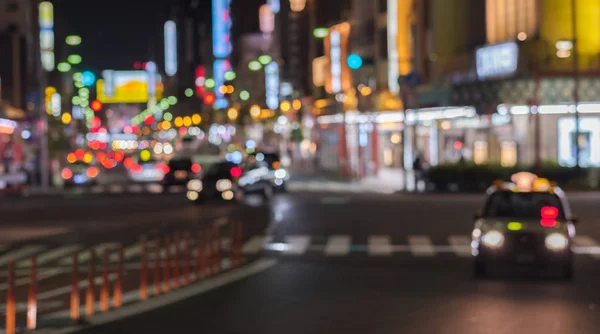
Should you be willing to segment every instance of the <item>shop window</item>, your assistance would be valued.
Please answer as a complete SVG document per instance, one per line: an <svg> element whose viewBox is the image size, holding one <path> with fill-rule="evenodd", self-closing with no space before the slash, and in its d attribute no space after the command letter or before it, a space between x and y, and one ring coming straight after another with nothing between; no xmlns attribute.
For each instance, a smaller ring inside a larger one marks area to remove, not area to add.
<svg viewBox="0 0 600 334"><path fill-rule="evenodd" d="M517 146L515 142L511 141L505 141L501 143L501 147L500 158L501 166L506 167L514 167L517 163Z"/></svg>
<svg viewBox="0 0 600 334"><path fill-rule="evenodd" d="M474 143L473 160L475 164L482 164L487 162L488 158L488 146L487 142L483 141L478 141Z"/></svg>
<svg viewBox="0 0 600 334"><path fill-rule="evenodd" d="M584 117L579 119L579 134L577 137L575 126L575 121L574 117L565 117L558 120L558 163L564 166L575 166L576 163L577 145L579 146L579 165L583 167L596 167L600 166L600 118L594 117Z"/></svg>

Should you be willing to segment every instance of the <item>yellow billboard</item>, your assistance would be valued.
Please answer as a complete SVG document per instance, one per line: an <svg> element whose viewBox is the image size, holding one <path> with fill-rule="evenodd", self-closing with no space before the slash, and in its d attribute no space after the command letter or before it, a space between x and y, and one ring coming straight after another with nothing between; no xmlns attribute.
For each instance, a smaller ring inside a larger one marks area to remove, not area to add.
<svg viewBox="0 0 600 334"><path fill-rule="evenodd" d="M157 100L161 100L164 88L159 74L152 81L149 73L145 71L109 71L103 71L103 78L98 80L96 84L97 94L97 99L104 104L119 103L147 103L152 95ZM154 84L154 89L152 89L151 80Z"/></svg>

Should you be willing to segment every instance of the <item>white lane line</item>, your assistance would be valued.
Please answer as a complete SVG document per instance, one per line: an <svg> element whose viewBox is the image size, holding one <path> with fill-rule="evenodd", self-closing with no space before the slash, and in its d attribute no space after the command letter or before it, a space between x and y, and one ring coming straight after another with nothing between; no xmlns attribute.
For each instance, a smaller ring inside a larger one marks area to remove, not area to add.
<svg viewBox="0 0 600 334"><path fill-rule="evenodd" d="M0 257L0 266L5 266L11 262L20 260L27 257L32 256L44 250L46 246L36 245L31 245L27 246L24 246L9 252L5 254Z"/></svg>
<svg viewBox="0 0 600 334"><path fill-rule="evenodd" d="M244 254L253 255L258 253L263 250L264 246L269 243L270 243L272 238L271 237L263 236L253 236L250 240L245 243L243 247L243 252Z"/></svg>
<svg viewBox="0 0 600 334"><path fill-rule="evenodd" d="M37 256L37 265L40 266L52 261L63 258L82 248L82 246L77 244L75 245L70 245L57 248L41 254ZM28 260L24 260L18 263L18 267L30 267L32 261Z"/></svg>
<svg viewBox="0 0 600 334"><path fill-rule="evenodd" d="M116 251L119 244L117 243L104 243L97 245L85 250L78 253L78 260L79 264L85 263L91 258L89 249L93 249L95 254L97 263L101 263L102 259L103 258L105 249L109 248L109 252L113 252ZM59 262L62 265L69 265L73 263L73 259L72 256L68 256L64 258Z"/></svg>
<svg viewBox="0 0 600 334"><path fill-rule="evenodd" d="M411 252L413 256L420 257L431 257L437 255L431 239L429 236L421 235L416 235L414 236L408 236L408 240Z"/></svg>
<svg viewBox="0 0 600 334"><path fill-rule="evenodd" d="M368 244L367 251L369 255L374 256L389 256L392 254L392 250L391 237L384 235L376 235L368 237Z"/></svg>
<svg viewBox="0 0 600 334"><path fill-rule="evenodd" d="M580 235L582 236L575 236L573 240L575 245L576 246L581 248L582 247L600 247L600 245L597 241L590 237L585 235ZM595 259L600 259L600 254L596 254L595 252L589 252L589 255Z"/></svg>
<svg viewBox="0 0 600 334"><path fill-rule="evenodd" d="M301 255L305 253L307 249L310 244L311 237L303 235L295 235L293 236L288 236L284 239L286 239L287 247L283 250L283 254L290 255Z"/></svg>
<svg viewBox="0 0 600 334"><path fill-rule="evenodd" d="M351 243L351 237L346 235L334 235L329 238L325 247L324 251L326 256L343 256L347 255L350 251Z"/></svg>
<svg viewBox="0 0 600 334"><path fill-rule="evenodd" d="M262 272L276 265L278 261L271 259L262 259L245 266L203 281L201 283L193 285L173 291L167 294L163 294L139 303L134 303L129 306L103 313L99 313L87 319L92 326L96 326L109 323L170 305L179 301L202 294L215 289L235 282L245 278ZM81 326L62 329L54 333L75 333L86 328ZM131 296L137 295L138 291L131 291ZM50 314L41 318L51 318L54 314ZM130 293L127 293L128 298Z"/></svg>
<svg viewBox="0 0 600 334"><path fill-rule="evenodd" d="M458 257L471 257L471 245L470 247L471 239L469 236L463 235L452 235L447 238L449 243Z"/></svg>

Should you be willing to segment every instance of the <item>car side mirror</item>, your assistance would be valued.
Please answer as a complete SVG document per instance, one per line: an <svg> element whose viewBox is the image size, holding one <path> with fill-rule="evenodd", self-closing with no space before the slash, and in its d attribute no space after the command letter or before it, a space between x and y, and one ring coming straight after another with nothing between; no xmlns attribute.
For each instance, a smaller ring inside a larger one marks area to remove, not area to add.
<svg viewBox="0 0 600 334"><path fill-rule="evenodd" d="M570 219L570 221L574 224L578 224L580 222L580 218L578 216L572 215Z"/></svg>

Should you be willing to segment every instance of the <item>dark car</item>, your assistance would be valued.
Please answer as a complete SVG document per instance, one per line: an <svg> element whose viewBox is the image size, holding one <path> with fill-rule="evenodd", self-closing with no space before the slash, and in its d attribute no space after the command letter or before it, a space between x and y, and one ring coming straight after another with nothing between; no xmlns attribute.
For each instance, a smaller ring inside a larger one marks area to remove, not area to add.
<svg viewBox="0 0 600 334"><path fill-rule="evenodd" d="M257 188L262 189L263 184L270 184L272 193L281 192L285 192L286 188L286 182L289 178L289 175L286 169L282 168L279 155L275 153L260 152L249 156L246 162L249 166L244 168L245 174L250 171L258 169L259 171L250 174L260 174L262 181L260 185L252 184L248 187L253 190ZM245 186L247 179L244 175L240 180L241 186ZM254 177L250 179L257 179ZM267 192L271 192L268 189Z"/></svg>
<svg viewBox="0 0 600 334"><path fill-rule="evenodd" d="M200 171L200 165L194 164L190 158L174 158L169 161L168 166L168 172L164 175L163 184L164 190L167 191L170 187L177 186L184 186L197 175Z"/></svg>
<svg viewBox="0 0 600 334"><path fill-rule="evenodd" d="M559 268L564 278L569 279L573 276L573 255L571 249L572 239L575 235L575 224L578 220L572 215L564 193L561 189L555 186L546 186L542 188L520 189L514 184L504 183L492 187L488 192L489 196L482 211L476 215L476 220L472 235L472 253L475 258L474 269L475 276L484 276L491 269L506 266L521 266L545 268ZM536 182L542 186L545 182Z"/></svg>
<svg viewBox="0 0 600 334"><path fill-rule="evenodd" d="M197 177L188 181L187 186L187 198L192 201L197 203L201 203L211 199L218 199L227 201L231 201L236 198L235 193L237 190L237 179L242 173L242 169L234 163L226 161L216 163L206 166L202 177Z"/></svg>

